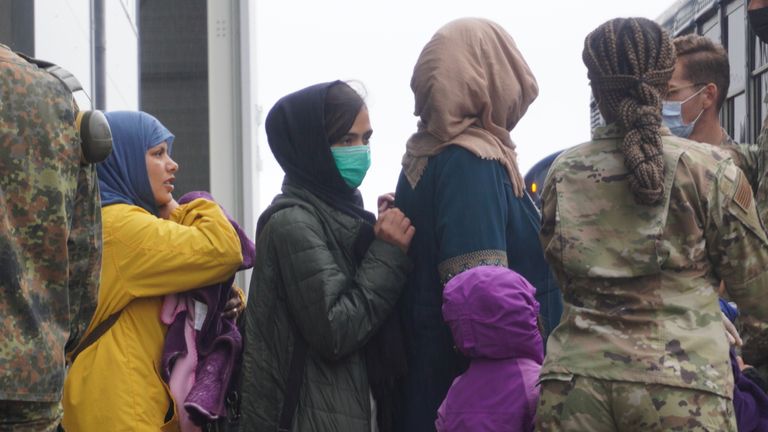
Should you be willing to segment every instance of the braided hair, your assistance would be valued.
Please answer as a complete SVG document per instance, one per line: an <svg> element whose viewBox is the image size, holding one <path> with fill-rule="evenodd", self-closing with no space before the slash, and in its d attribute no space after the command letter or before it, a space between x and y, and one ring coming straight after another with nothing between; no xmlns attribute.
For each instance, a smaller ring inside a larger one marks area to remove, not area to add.
<svg viewBox="0 0 768 432"><path fill-rule="evenodd" d="M639 204L657 205L664 196L664 168L662 142L659 130L661 123L661 105L676 59L674 47L667 33L656 22L643 18L616 18L605 23L586 36L582 58L588 70L588 77L602 114L610 122L616 121L627 132L621 145L625 165L630 172L629 179L630 188Z"/></svg>

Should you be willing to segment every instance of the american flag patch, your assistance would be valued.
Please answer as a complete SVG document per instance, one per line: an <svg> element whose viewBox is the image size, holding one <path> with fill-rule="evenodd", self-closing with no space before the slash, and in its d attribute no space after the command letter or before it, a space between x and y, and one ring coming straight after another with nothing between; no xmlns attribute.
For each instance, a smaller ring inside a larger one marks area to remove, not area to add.
<svg viewBox="0 0 768 432"><path fill-rule="evenodd" d="M752 206L752 192L748 182L743 174L739 172L738 181L738 186L735 194L733 199L739 207L746 211Z"/></svg>

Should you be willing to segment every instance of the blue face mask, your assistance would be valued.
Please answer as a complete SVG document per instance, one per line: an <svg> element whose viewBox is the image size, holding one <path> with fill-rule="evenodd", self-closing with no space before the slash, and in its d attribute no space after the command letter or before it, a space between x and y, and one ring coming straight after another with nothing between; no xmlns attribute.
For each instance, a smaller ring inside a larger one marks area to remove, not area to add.
<svg viewBox="0 0 768 432"><path fill-rule="evenodd" d="M343 179L350 188L355 189L360 186L371 164L371 157L369 145L356 145L358 146L335 147L331 147L331 151L338 169Z"/></svg>
<svg viewBox="0 0 768 432"><path fill-rule="evenodd" d="M695 119L691 123L685 124L682 115L682 105L703 91L705 87L702 87L701 89L683 101L662 101L662 122L664 126L668 127L673 134L679 137L688 138L692 132L697 121L703 113L703 109Z"/></svg>

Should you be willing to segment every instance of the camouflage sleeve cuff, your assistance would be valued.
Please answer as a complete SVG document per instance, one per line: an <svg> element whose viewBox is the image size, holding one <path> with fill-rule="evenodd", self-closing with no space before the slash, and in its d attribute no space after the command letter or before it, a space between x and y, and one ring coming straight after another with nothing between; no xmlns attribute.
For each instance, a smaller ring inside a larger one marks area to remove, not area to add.
<svg viewBox="0 0 768 432"><path fill-rule="evenodd" d="M480 250L447 259L438 264L438 272L443 285L456 275L469 269L480 266L499 266L508 267L508 264L506 251L500 250Z"/></svg>

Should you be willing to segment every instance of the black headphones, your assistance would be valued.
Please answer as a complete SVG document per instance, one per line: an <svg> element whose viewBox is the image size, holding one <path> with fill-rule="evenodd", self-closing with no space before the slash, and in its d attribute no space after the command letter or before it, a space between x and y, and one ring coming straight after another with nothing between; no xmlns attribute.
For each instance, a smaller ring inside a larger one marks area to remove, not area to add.
<svg viewBox="0 0 768 432"><path fill-rule="evenodd" d="M79 131L81 139L81 163L97 163L106 159L112 151L112 137L110 128L106 118L101 111L95 110L91 111L78 111L75 128ZM55 77L72 93L83 90L82 86L75 76L67 70L47 61L32 58L17 52L17 54L29 62L48 72Z"/></svg>

